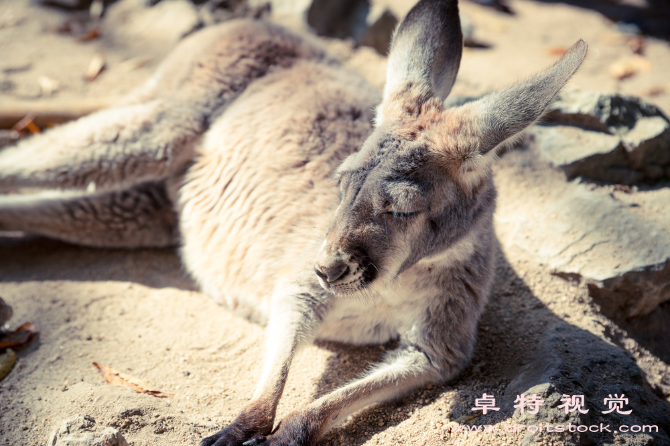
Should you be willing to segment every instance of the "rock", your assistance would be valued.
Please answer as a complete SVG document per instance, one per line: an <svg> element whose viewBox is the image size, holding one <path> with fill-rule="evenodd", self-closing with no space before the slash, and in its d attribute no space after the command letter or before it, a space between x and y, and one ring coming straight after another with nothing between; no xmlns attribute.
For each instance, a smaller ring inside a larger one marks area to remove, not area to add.
<svg viewBox="0 0 670 446"><path fill-rule="evenodd" d="M622 184L633 184L643 181L657 181L667 177L670 170L670 122L665 114L655 106L638 98L579 91L568 91L561 94L558 100L550 106L545 120L554 126L536 126L530 131L534 143L549 161L563 169L569 180L578 176L598 181Z"/></svg>
<svg viewBox="0 0 670 446"><path fill-rule="evenodd" d="M528 205L505 210L505 203L502 199L498 218L504 229L501 239L506 246L512 246L527 252L555 271L566 276L581 276L588 282L591 293L603 297L608 296L614 299L613 303L630 317L647 315L664 302L670 300L670 230L659 222L649 220L631 212L629 207L613 199L606 190L588 190L585 186L571 183L551 197L536 197L528 194Z"/></svg>
<svg viewBox="0 0 670 446"><path fill-rule="evenodd" d="M305 30L309 28L318 35L328 37L344 39L352 39L359 45L374 48L380 55L387 55L393 33L399 21L409 10L413 3L397 2L389 0L342 0L338 1L326 0L248 0L250 8L259 8L269 3L271 12L271 20L294 29ZM472 20L467 16L461 13L461 19L465 43L476 45L474 38L474 26Z"/></svg>
<svg viewBox="0 0 670 446"><path fill-rule="evenodd" d="M97 427L94 419L88 415L84 415L65 420L54 431L51 435L48 442L48 446L128 446L128 443L118 430L110 427Z"/></svg>
<svg viewBox="0 0 670 446"><path fill-rule="evenodd" d="M11 306L9 306L0 296L0 331L6 322L10 320L13 314L13 311Z"/></svg>
<svg viewBox="0 0 670 446"><path fill-rule="evenodd" d="M366 31L367 27L367 17L370 11L370 3L366 0L342 0L335 2L328 0L312 0L310 7L307 11L306 18L308 24L315 31L317 35L338 38L352 38L359 43Z"/></svg>
<svg viewBox="0 0 670 446"><path fill-rule="evenodd" d="M367 27L365 32L362 36L359 43L364 46L374 48L380 55L387 55L390 48L390 44L393 33L398 23L398 18L387 8L375 8L375 4L366 19Z"/></svg>
<svg viewBox="0 0 670 446"><path fill-rule="evenodd" d="M547 329L536 350L529 355L506 388L501 403L502 410L513 414L513 418L523 425L544 423L557 424L599 425L603 423L610 426L611 433L580 433L580 444L610 444L617 438L617 444L637 444L641 441L653 441L649 444L668 444L670 440L670 410L665 402L654 393L646 382L643 374L629 353L603 340L589 332L561 321ZM522 394L527 396L535 394L545 401L537 414L521 413L519 409L513 409L515 397ZM583 395L587 413L574 412L566 414L564 408L558 408L564 395ZM610 396L622 394L629 400L622 411L633 410L627 415L614 412L604 414L609 408L604 399ZM658 425L658 433L642 434L632 434L616 433L617 428L623 425ZM529 432L521 443L528 445L536 444L536 433Z"/></svg>
<svg viewBox="0 0 670 446"><path fill-rule="evenodd" d="M619 184L634 184L644 180L644 172L637 171L629 168L629 163L623 143L619 137L600 132L568 126L536 126L529 131L532 141L547 160L564 171L568 179L573 179L579 176L593 180Z"/></svg>

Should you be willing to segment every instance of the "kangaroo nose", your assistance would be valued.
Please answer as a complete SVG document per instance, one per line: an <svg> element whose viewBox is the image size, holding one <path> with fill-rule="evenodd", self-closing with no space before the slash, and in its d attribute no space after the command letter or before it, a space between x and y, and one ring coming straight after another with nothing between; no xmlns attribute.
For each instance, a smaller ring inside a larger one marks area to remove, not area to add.
<svg viewBox="0 0 670 446"><path fill-rule="evenodd" d="M346 276L349 272L349 268L347 264L343 262L339 261L329 266L322 266L315 262L314 269L316 274L323 280L329 283L333 283L342 278Z"/></svg>

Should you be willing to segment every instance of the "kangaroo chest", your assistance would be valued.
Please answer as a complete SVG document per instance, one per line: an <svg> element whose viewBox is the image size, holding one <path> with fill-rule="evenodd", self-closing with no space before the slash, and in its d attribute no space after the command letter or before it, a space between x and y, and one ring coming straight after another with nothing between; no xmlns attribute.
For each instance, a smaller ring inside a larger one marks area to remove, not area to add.
<svg viewBox="0 0 670 446"><path fill-rule="evenodd" d="M418 275L426 273L419 267L409 270L383 290L372 290L365 294L335 299L317 334L317 339L356 344L377 344L401 337L420 328L431 303L441 292L433 286L427 285L425 279L417 282Z"/></svg>

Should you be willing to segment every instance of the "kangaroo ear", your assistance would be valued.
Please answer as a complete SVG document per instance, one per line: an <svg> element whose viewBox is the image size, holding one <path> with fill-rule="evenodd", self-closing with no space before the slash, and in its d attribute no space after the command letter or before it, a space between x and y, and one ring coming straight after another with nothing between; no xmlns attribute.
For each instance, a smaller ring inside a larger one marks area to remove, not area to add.
<svg viewBox="0 0 670 446"><path fill-rule="evenodd" d="M550 68L526 80L520 82L512 86L488 95L476 101L463 105L460 112L464 118L473 120L478 139L480 140L479 149L480 154L484 154L517 134L538 120L555 96L577 70L585 58L587 51L587 44L582 40L578 40L561 59Z"/></svg>
<svg viewBox="0 0 670 446"><path fill-rule="evenodd" d="M437 97L442 101L447 97L456 79L462 54L463 40L459 17L457 0L420 0L410 11L395 31L392 41L388 60L387 79L384 91L384 102L394 100L394 97L410 89L414 91L412 95L423 101L432 97Z"/></svg>
<svg viewBox="0 0 670 446"><path fill-rule="evenodd" d="M496 156L485 156L493 149L514 137L538 119L555 96L577 70L586 56L587 44L580 39L554 66L539 74L510 87L488 95L476 101L467 103L459 107L447 109L439 114L430 115L429 119L419 120L411 126L405 126L404 132L409 135L419 135L426 139L429 151L434 155L437 163L451 170L464 186L472 187L488 174L490 163Z"/></svg>

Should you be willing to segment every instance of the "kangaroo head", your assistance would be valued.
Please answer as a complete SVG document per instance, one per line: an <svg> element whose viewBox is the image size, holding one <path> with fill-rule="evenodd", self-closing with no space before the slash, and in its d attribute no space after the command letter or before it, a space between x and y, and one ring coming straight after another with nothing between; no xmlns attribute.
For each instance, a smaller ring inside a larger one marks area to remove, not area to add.
<svg viewBox="0 0 670 446"><path fill-rule="evenodd" d="M388 62L387 81L382 102L378 108L375 128L360 150L347 158L337 171L341 200L314 266L322 287L339 295L347 295L366 289L369 285L392 280L403 271L423 259L447 253L476 228L490 221L495 205L495 191L491 178L490 165L498 148L508 142L539 118L552 99L578 68L586 54L587 46L581 39L551 68L522 82L459 107L444 109L443 102L455 82L462 51L462 38L456 0L421 0L400 24L394 36Z"/></svg>

